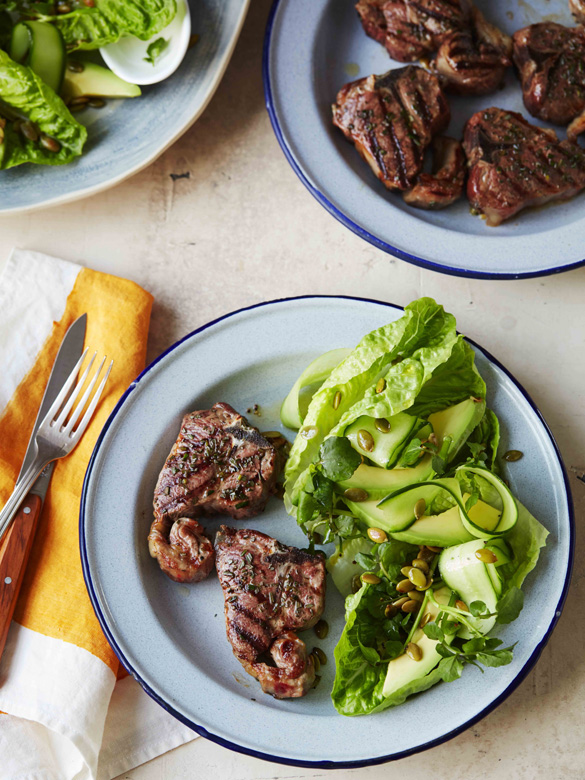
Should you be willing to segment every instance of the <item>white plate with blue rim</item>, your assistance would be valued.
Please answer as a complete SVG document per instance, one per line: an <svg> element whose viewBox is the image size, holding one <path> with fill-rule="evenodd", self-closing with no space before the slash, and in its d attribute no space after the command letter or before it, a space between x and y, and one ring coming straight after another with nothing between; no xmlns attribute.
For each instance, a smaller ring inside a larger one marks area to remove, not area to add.
<svg viewBox="0 0 585 780"><path fill-rule="evenodd" d="M179 68L164 82L143 88L142 97L125 100L108 100L105 109L86 111L75 116L88 127L89 137L81 157L69 164L55 167L26 164L0 173L0 217L66 203L98 193L123 181L149 165L184 133L203 112L218 86L229 62L245 18L250 0L190 0L191 27L198 40L188 51Z"/></svg>
<svg viewBox="0 0 585 780"><path fill-rule="evenodd" d="M399 193L389 193L331 121L331 106L340 88L348 82L405 65L391 59L383 46L366 36L355 10L355 0L275 0L266 33L263 70L267 106L276 136L291 166L312 194L335 217L355 233L386 252L417 265L448 274L495 279L532 277L564 271L585 263L585 221L583 196L520 214L496 228L486 226L484 220L471 216L466 198L439 212L417 210L404 203ZM567 0L477 0L487 18L509 34L527 25L546 19L574 27ZM461 139L464 122L475 112L491 106L522 112L530 122L546 125L531 117L523 107L520 83L513 70L509 68L504 89L486 97L449 97L452 119L446 134ZM566 137L564 128L555 128L561 138Z"/></svg>
<svg viewBox="0 0 585 780"><path fill-rule="evenodd" d="M168 579L148 553L147 536L152 518L152 498L157 476L175 439L184 413L225 400L243 413L257 403L261 416L247 415L262 430L282 430L289 439L294 435L279 423L279 406L297 377L311 360L328 349L355 345L365 333L403 315L400 307L361 298L322 297L293 298L265 303L228 314L189 334L149 366L127 390L108 420L97 443L86 474L80 513L80 544L85 580L96 614L120 661L160 705L201 735L233 750L281 763L322 768L367 766L399 758L444 742L487 715L515 689L536 662L559 617L569 584L574 542L572 506L566 476L554 438L527 393L497 361L475 344L478 367L488 384L488 402L501 418L504 448L521 449L526 455L505 470L514 492L550 531L548 545L525 585L525 606L519 618L498 633L507 645L518 642L511 665L482 673L470 666L458 681L439 685L396 708L371 716L349 719L336 713L329 697L334 675L333 650L343 628L343 600L330 582L324 616L331 627L327 639L318 641L312 630L301 635L310 648L318 644L329 658L319 686L302 699L280 701L263 694L258 683L246 674L234 656L225 634L222 591L215 575L194 585L180 585ZM246 524L295 546L306 546L306 539L279 499L272 498L264 513ZM216 517L203 519L211 533L223 520Z"/></svg>

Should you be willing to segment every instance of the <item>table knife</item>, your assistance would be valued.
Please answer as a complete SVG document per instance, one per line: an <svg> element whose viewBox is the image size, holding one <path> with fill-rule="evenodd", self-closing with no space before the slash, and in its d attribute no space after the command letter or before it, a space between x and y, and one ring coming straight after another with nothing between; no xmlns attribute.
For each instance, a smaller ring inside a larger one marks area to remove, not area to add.
<svg viewBox="0 0 585 780"><path fill-rule="evenodd" d="M50 481L55 463L53 460L43 471L22 503L0 547L0 658L3 652L8 632L30 552L38 520ZM70 326L60 346L36 419L18 478L23 475L35 456L35 435L40 424L83 352L87 319L85 313Z"/></svg>

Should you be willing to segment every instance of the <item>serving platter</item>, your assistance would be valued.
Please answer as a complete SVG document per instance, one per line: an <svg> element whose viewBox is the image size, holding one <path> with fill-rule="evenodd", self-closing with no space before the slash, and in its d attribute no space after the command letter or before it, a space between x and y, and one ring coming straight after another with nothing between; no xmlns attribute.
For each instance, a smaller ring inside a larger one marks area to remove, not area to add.
<svg viewBox="0 0 585 780"><path fill-rule="evenodd" d="M565 202L522 213L497 228L488 227L481 218L471 216L466 197L443 211L421 211L406 205L399 194L388 192L331 121L331 106L341 86L351 81L405 65L391 59L382 46L365 35L355 9L355 0L328 0L316 3L311 0L275 0L266 31L264 58L265 99L276 136L291 166L312 194L335 217L361 237L388 253L423 267L455 275L490 278L521 278L564 271L584 263L585 215L582 195ZM546 20L573 26L567 0L478 0L476 4L489 19L509 34L529 24ZM523 113L530 121L541 125L523 107L520 84L513 70L509 68L504 90L484 97L448 97L453 118L445 134L461 139L464 123L474 112L493 105ZM558 137L565 138L565 129L557 127Z"/></svg>
<svg viewBox="0 0 585 780"><path fill-rule="evenodd" d="M529 396L497 361L475 344L477 364L489 387L488 401L502 420L504 450L514 447L525 452L524 459L508 466L506 475L514 492L550 531L549 543L526 585L526 605L518 620L498 632L507 645L518 641L512 665L484 672L469 667L458 682L439 685L399 707L370 717L346 718L336 713L329 698L334 674L333 649L343 627L343 601L329 582L325 614L331 629L326 640L318 640L312 630L302 635L310 648L320 645L329 659L318 687L301 700L278 701L262 693L259 684L244 672L226 640L221 589L215 575L195 585L179 585L166 578L148 552L146 539L152 519L152 498L157 476L175 439L184 413L224 400L243 413L258 403L260 415L247 415L261 430L282 430L291 441L294 435L280 425L279 406L297 377L311 360L328 349L355 345L365 333L401 316L402 309L385 303L355 298L314 296L273 301L228 314L187 335L148 367L123 395L100 435L85 476L80 513L80 547L86 585L101 626L120 660L154 699L196 732L236 751L287 764L326 767L357 767L392 760L434 746L461 732L492 710L514 690L535 663L560 614L570 578L574 532L571 501L566 476L554 439ZM307 540L276 498L270 500L265 513L245 523L288 544L304 547ZM222 522L244 526L228 519L204 518L210 532Z"/></svg>
<svg viewBox="0 0 585 780"><path fill-rule="evenodd" d="M190 0L192 32L200 37L189 50L178 70L163 83L143 88L142 97L125 100L108 100L105 108L76 115L88 128L89 136L83 155L68 165L52 167L26 164L0 173L0 216L33 211L39 208L62 204L95 194L117 184L146 167L178 139L201 115L217 88L228 64L246 15L250 0Z"/></svg>

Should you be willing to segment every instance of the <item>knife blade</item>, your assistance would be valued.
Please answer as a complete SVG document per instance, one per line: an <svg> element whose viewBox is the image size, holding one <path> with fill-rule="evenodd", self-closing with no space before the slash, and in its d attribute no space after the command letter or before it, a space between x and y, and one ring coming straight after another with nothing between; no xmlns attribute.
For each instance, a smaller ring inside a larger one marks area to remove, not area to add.
<svg viewBox="0 0 585 780"><path fill-rule="evenodd" d="M22 476L34 459L36 450L35 437L39 426L83 352L87 321L87 314L82 314L68 329L58 351L33 428L29 443L18 478ZM55 464L53 460L43 471L39 476L30 492L40 496L44 500Z"/></svg>

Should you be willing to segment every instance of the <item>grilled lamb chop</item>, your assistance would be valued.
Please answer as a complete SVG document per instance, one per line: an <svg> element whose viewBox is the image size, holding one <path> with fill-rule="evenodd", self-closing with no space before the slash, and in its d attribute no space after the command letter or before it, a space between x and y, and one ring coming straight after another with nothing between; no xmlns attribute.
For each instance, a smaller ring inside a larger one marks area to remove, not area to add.
<svg viewBox="0 0 585 780"><path fill-rule="evenodd" d="M421 173L415 186L410 190L404 193L403 198L407 204L417 208L434 210L444 208L455 202L463 193L466 170L466 159L460 142L448 137L440 136L433 139L433 174Z"/></svg>
<svg viewBox="0 0 585 780"><path fill-rule="evenodd" d="M225 600L226 631L235 655L247 671L259 681L263 690L277 698L300 697L307 693L315 682L315 670L312 657L308 655L304 644L293 632L311 628L323 613L325 593L325 567L323 558L280 543L276 540L257 531L245 529L237 530L221 525L215 541L216 565ZM275 665L266 663L264 659L269 652Z"/></svg>
<svg viewBox="0 0 585 780"><path fill-rule="evenodd" d="M496 226L523 209L544 204L552 200L567 200L585 187L585 151L576 144L566 141L560 142L554 132L531 125L520 114L496 108L491 108L474 114L466 124L463 143L470 169L467 187L467 194L472 207L486 216L488 225Z"/></svg>
<svg viewBox="0 0 585 780"><path fill-rule="evenodd" d="M274 446L227 403L216 403L210 410L192 412L183 418L179 435L159 476L154 495L154 519L149 536L149 547L151 555L159 560L162 569L173 579L183 582L203 579L213 568L214 548L204 535L204 529L198 522L187 520L203 513L229 515L235 519L249 518L263 512L270 495L274 490L280 467L279 456Z"/></svg>
<svg viewBox="0 0 585 780"><path fill-rule="evenodd" d="M358 0L356 7L366 34L384 45L393 59L403 62L411 62L427 57L435 52L445 38L451 33L466 27L469 13L467 0Z"/></svg>
<svg viewBox="0 0 585 780"><path fill-rule="evenodd" d="M585 24L585 0L569 0L569 6L572 13L575 19L578 24Z"/></svg>
<svg viewBox="0 0 585 780"><path fill-rule="evenodd" d="M460 94L473 95L483 95L493 92L501 86L507 69L512 63L512 39L487 21L479 10L472 6L469 26L452 33L442 42L437 52L436 67L440 75L447 79L449 89Z"/></svg>
<svg viewBox="0 0 585 780"><path fill-rule="evenodd" d="M552 22L544 22L531 25L516 32L513 37L514 51L514 60L520 75L525 106L532 115L542 120L561 125L566 125L581 114L585 109L585 31L582 27L571 28Z"/></svg>
<svg viewBox="0 0 585 780"><path fill-rule="evenodd" d="M393 70L381 76L373 75L345 85L337 95L337 101L332 107L334 124L341 129L348 140L354 143L359 153L370 166L375 174L388 189L406 190L412 186L422 169L425 149L431 141L433 136L443 131L449 123L450 113L449 107L436 76L416 66L409 66Z"/></svg>

